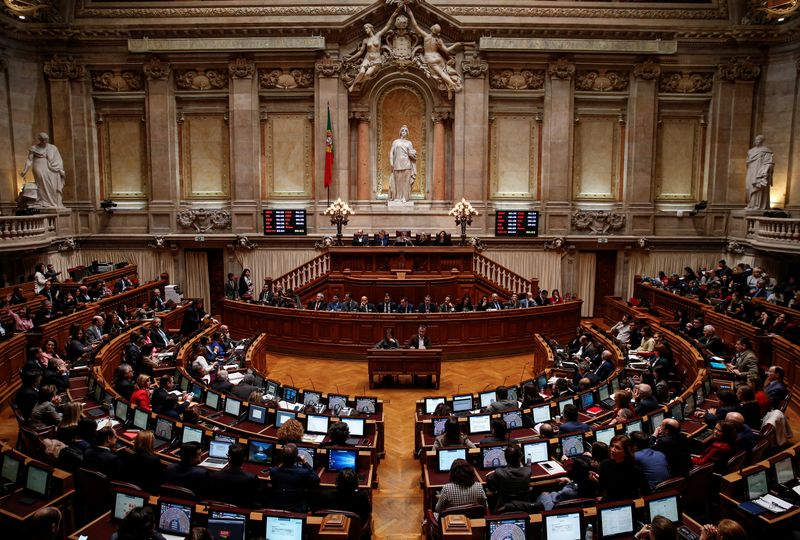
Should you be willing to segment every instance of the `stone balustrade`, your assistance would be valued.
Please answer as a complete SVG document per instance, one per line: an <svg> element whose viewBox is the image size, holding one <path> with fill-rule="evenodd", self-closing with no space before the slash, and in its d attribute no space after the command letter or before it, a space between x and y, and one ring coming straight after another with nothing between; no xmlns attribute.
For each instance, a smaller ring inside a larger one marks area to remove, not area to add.
<svg viewBox="0 0 800 540"><path fill-rule="evenodd" d="M773 246L781 249L800 250L800 219L782 218L747 217L747 239L756 242L762 246Z"/></svg>
<svg viewBox="0 0 800 540"><path fill-rule="evenodd" d="M57 216L53 214L41 214L28 216L0 216L0 249L5 249L21 247L33 247L50 242L56 235Z"/></svg>

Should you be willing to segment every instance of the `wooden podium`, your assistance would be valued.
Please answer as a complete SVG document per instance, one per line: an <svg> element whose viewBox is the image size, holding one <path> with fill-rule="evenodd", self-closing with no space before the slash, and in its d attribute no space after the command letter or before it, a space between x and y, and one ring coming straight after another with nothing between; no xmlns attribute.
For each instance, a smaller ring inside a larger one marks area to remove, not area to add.
<svg viewBox="0 0 800 540"><path fill-rule="evenodd" d="M442 349L368 349L367 354L370 388L374 388L376 377L403 375L422 375L435 377L435 386L438 390L440 382Z"/></svg>

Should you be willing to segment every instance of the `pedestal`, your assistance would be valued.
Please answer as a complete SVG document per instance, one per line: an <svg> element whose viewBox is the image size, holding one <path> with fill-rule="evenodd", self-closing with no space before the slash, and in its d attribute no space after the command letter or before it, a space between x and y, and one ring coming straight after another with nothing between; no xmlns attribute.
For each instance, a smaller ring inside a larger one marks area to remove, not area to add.
<svg viewBox="0 0 800 540"><path fill-rule="evenodd" d="M409 201L401 202L403 201L388 200L387 203L387 209L397 211L414 210L414 201Z"/></svg>

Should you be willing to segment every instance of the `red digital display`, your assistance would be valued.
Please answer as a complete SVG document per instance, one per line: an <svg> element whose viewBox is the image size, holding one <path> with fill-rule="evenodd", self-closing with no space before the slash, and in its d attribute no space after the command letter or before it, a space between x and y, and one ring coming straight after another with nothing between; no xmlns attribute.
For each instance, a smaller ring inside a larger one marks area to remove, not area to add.
<svg viewBox="0 0 800 540"><path fill-rule="evenodd" d="M307 235L307 230L306 209L265 209L263 212L264 235Z"/></svg>
<svg viewBox="0 0 800 540"><path fill-rule="evenodd" d="M498 210L496 214L495 236L504 236L538 237L539 212L534 210Z"/></svg>

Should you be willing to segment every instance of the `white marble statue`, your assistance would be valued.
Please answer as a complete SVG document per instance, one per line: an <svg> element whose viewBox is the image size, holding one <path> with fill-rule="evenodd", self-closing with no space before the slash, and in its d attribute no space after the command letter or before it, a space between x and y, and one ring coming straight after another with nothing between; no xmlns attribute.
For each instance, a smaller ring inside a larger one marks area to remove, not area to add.
<svg viewBox="0 0 800 540"><path fill-rule="evenodd" d="M49 144L49 135L43 132L38 134L38 143L30 148L26 163L21 173L23 179L31 168L38 191L38 199L27 206L34 208L59 208L63 207L62 199L65 177L64 165L58 149L55 145Z"/></svg>
<svg viewBox="0 0 800 540"><path fill-rule="evenodd" d="M364 55L358 73L348 89L351 93L359 85L373 78L377 72L381 69L383 62L383 58L381 52L382 42L382 38L387 31L392 27L401 9L399 6L394 12L383 29L376 33L373 26L369 23L365 24L363 28L367 35L363 40L360 47L352 54L343 59L346 62L351 62L357 59Z"/></svg>
<svg viewBox="0 0 800 540"><path fill-rule="evenodd" d="M392 173L389 182L389 200L404 202L410 200L411 192L411 187L416 177L417 172L416 165L416 159L417 155L412 143L408 138L409 132L407 126L403 125L400 130L400 134L399 138L394 140L390 150L389 159L392 166Z"/></svg>
<svg viewBox="0 0 800 540"><path fill-rule="evenodd" d="M772 182L774 164L773 153L769 148L763 145L764 141L764 135L756 135L754 142L754 146L748 150L746 163L747 163L746 183L748 198L747 210L770 210L770 189Z"/></svg>
<svg viewBox="0 0 800 540"><path fill-rule="evenodd" d="M444 85L449 99L453 99L453 94L462 90L463 86L462 80L453 66L455 59L452 53L463 44L457 42L447 48L440 36L441 28L439 24L432 24L430 33L425 32L419 27L411 10L405 5L403 6L410 20L411 27L415 32L423 37L423 51L422 62L427 69L431 77Z"/></svg>

